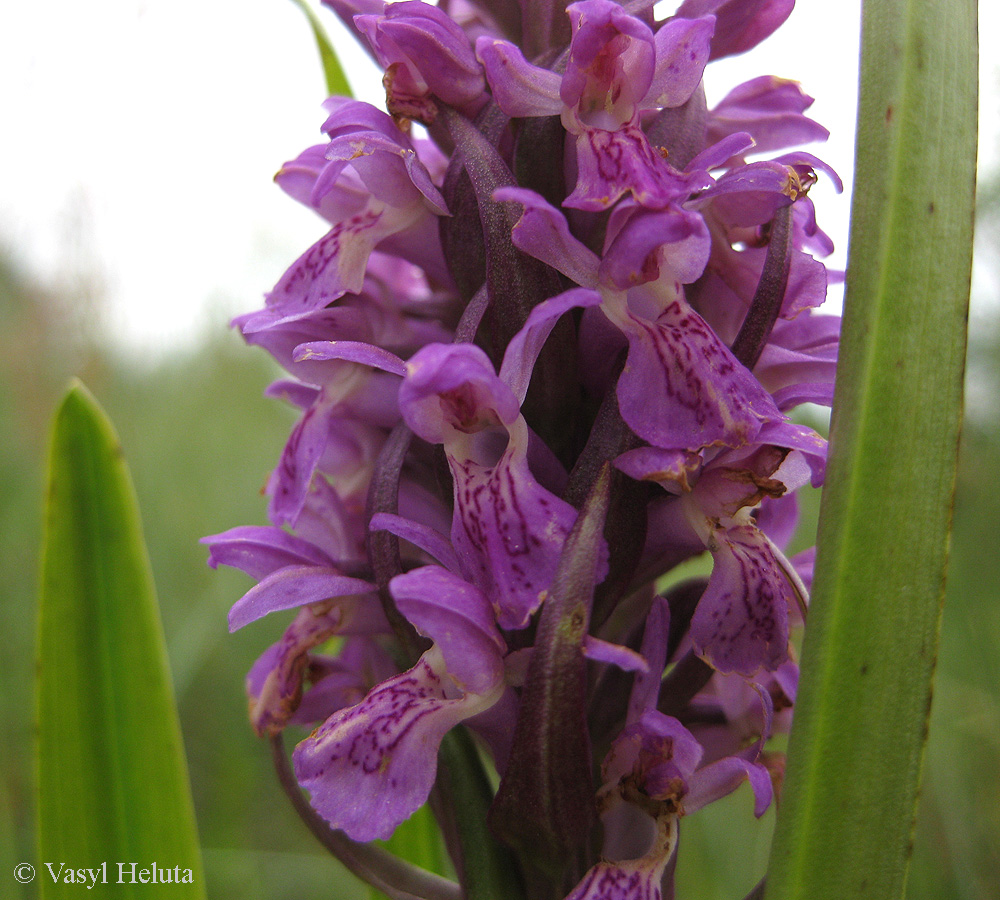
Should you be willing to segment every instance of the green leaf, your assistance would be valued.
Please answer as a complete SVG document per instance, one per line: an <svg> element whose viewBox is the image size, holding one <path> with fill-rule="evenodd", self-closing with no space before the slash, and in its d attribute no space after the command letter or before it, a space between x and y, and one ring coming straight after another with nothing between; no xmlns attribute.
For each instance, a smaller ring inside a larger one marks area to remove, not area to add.
<svg viewBox="0 0 1000 900"><path fill-rule="evenodd" d="M864 5L857 166L843 333L831 433L831 457L820 519L818 559L785 785L768 876L767 897L775 900L875 899L903 897L936 658L960 424L972 240L976 139L977 81L976 8L975 0L868 0Z"/></svg>
<svg viewBox="0 0 1000 900"><path fill-rule="evenodd" d="M353 95L338 56L321 22L313 10L305 0L292 0L302 11L309 21L316 43L324 73L327 96L339 96L352 97Z"/></svg>
<svg viewBox="0 0 1000 900"><path fill-rule="evenodd" d="M110 885L94 896L204 898L204 881L182 741L172 691L163 635L132 483L114 429L92 397L79 383L72 385L56 413L51 440L41 580L37 666L38 879L41 898L79 897L81 872L74 872L75 884L67 882L68 870L92 869ZM154 863L161 882L167 869L183 883L152 883Z"/></svg>

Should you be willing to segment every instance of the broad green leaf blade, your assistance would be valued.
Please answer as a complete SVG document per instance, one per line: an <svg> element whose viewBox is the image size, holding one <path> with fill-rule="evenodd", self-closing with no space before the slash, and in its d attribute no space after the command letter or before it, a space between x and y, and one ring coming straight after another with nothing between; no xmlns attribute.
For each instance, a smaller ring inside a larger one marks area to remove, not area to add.
<svg viewBox="0 0 1000 900"><path fill-rule="evenodd" d="M85 388L73 384L56 412L51 439L38 632L37 683L38 862L36 875L42 898L79 897L80 883L67 883L67 870L94 869L106 863L92 897L204 898L204 882L181 736L170 682L164 640L133 487L113 427ZM173 883L163 884L168 868Z"/></svg>
<svg viewBox="0 0 1000 900"><path fill-rule="evenodd" d="M291 0L305 13L311 27L320 57L324 74L326 89L328 96L344 96L349 97L353 95L338 56L321 22L306 0Z"/></svg>
<svg viewBox="0 0 1000 900"><path fill-rule="evenodd" d="M773 900L878 899L903 897L937 648L961 412L966 319L970 277L975 169L977 88L976 3L972 0L870 0L864 3L857 166L844 324L831 434L831 458L820 520L816 575L785 785L768 876L767 897Z"/></svg>

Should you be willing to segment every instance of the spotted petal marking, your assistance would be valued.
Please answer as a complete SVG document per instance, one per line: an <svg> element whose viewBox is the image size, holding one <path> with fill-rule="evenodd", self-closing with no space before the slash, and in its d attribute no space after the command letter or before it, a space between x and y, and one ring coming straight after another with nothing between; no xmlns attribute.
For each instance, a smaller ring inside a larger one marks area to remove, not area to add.
<svg viewBox="0 0 1000 900"><path fill-rule="evenodd" d="M452 699L448 695L453 689L440 652L434 647L425 653L413 668L374 687L360 704L337 712L296 748L292 757L297 779L310 793L313 806L333 828L342 829L350 838L362 842L390 837L395 828L426 802L436 775L438 749L445 733L463 720L493 705L502 691L502 683L489 695L468 694Z"/></svg>
<svg viewBox="0 0 1000 900"><path fill-rule="evenodd" d="M662 900L662 894L660 885L665 862L652 862L644 858L639 860L614 863L601 861L590 869L566 900Z"/></svg>
<svg viewBox="0 0 1000 900"><path fill-rule="evenodd" d="M711 548L714 562L712 575L692 620L691 634L696 650L716 669L725 673L738 673L749 677L763 668L769 671L777 669L788 657L788 609L794 598L793 591L765 536L755 526L741 525L718 532L716 546Z"/></svg>
<svg viewBox="0 0 1000 900"><path fill-rule="evenodd" d="M523 628L532 614L544 600L558 564L562 548L576 518L575 509L540 486L528 468L525 447L516 446L514 439L496 466L483 466L473 460L448 457L455 483L456 512L451 538L470 577L487 595L495 598L500 626L509 629Z"/></svg>
<svg viewBox="0 0 1000 900"><path fill-rule="evenodd" d="M661 448L694 450L711 445L741 446L755 437L765 417L781 418L771 399L747 369L740 364L704 320L680 297L669 304L654 322L631 314L623 323L629 339L629 355L617 389L622 417L640 437Z"/></svg>

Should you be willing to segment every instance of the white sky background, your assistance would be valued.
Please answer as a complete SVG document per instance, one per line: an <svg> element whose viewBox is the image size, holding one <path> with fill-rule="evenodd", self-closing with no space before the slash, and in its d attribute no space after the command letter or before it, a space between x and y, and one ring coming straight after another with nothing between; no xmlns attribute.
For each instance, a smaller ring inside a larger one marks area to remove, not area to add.
<svg viewBox="0 0 1000 900"><path fill-rule="evenodd" d="M123 345L143 356L186 342L209 327L225 328L230 315L256 308L286 266L326 230L323 221L284 195L270 180L280 164L321 138L323 83L318 58L305 17L287 0L109 0L85 5L76 0L50 0L44 3L7 3L0 17L0 242L26 272L48 286L59 286L82 274L100 281L111 305L107 327ZM788 23L749 55L710 64L706 80L710 106L740 81L766 73L797 79L816 100L809 114L831 130L831 142L806 148L833 165L845 179L845 195L836 196L823 176L813 192L822 225L839 247L830 265L844 266L853 151L860 0L800 0ZM999 69L991 58L983 62L981 163L994 168L1000 163ZM379 75L346 37L337 43L357 96L381 104ZM981 34L998 34L1000 5L989 3L982 10ZM334 15L325 9L319 13L334 34L341 34Z"/></svg>

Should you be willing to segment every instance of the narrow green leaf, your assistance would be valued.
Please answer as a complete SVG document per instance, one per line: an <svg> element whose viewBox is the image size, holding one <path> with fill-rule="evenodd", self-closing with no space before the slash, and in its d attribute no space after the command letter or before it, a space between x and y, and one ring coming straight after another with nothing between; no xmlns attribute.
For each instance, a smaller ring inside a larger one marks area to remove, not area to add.
<svg viewBox="0 0 1000 900"><path fill-rule="evenodd" d="M831 458L820 520L817 568L785 785L768 876L767 897L773 900L877 899L903 897L937 648L961 412L975 176L977 85L976 3L972 0L869 0L864 4L857 165L843 335L831 433Z"/></svg>
<svg viewBox="0 0 1000 900"><path fill-rule="evenodd" d="M302 11L308 20L314 36L324 73L327 96L338 96L353 97L351 90L339 58L321 22L313 10L305 0L292 0Z"/></svg>
<svg viewBox="0 0 1000 900"><path fill-rule="evenodd" d="M109 421L82 384L72 385L56 413L51 439L40 598L37 662L38 857L36 875L42 898L78 897L85 868L94 870L98 889L89 897L204 898L204 882L181 736L169 676L165 645L134 492L118 440Z"/></svg>

